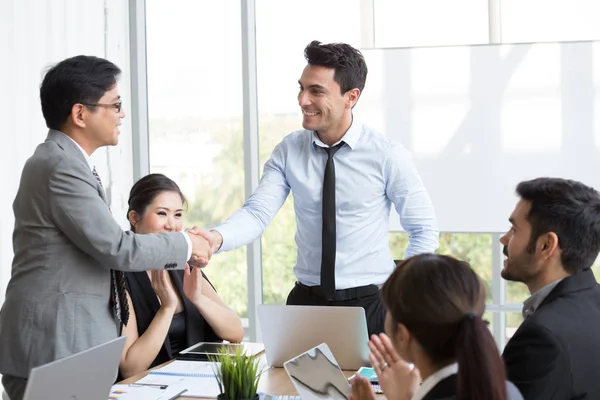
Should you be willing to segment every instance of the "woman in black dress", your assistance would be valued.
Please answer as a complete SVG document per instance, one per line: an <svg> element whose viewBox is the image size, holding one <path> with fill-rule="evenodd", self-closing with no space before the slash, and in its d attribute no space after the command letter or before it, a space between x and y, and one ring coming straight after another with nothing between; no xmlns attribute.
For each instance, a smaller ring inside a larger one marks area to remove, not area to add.
<svg viewBox="0 0 600 400"><path fill-rule="evenodd" d="M126 273L130 318L122 333L128 335L120 365L120 374L124 379L174 358L182 350L198 342L216 342L224 340L232 342L240 342L243 338L243 330L240 318L232 309L225 304L205 275L200 269L187 267L183 270L169 270ZM181 231L182 227L185 199L177 184L162 174L150 174L137 182L130 191L128 218L133 232L140 233L151 233Z"/></svg>

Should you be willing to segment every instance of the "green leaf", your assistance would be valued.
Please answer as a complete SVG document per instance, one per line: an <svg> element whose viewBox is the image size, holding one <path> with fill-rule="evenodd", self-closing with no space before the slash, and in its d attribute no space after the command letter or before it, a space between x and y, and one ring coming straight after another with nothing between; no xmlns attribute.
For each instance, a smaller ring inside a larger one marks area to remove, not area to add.
<svg viewBox="0 0 600 400"><path fill-rule="evenodd" d="M240 348L236 349L235 355L230 355L226 348L222 347L218 352L217 356L208 358L211 362L220 363L215 365L215 372L219 388L221 392L227 400L245 400L253 398L257 396L258 385L262 372L258 371L259 358L249 356Z"/></svg>

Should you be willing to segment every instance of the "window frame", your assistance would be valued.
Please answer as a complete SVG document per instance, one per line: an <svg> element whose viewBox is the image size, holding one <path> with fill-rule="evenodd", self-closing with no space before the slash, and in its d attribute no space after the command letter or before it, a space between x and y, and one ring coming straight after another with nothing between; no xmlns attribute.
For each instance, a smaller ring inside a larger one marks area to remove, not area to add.
<svg viewBox="0 0 600 400"><path fill-rule="evenodd" d="M150 173L149 144L146 39L146 0L129 0L129 33L131 80L132 108L130 112L132 121L133 163L134 181ZM242 36L243 108L243 122L245 181L245 193L247 198L259 184L260 172L257 92L256 21L256 0L240 0ZM492 311L492 333L500 349L504 348L506 341L506 313L520 311L523 304L506 304L506 284L500 275L503 265L502 247L499 242L500 233L492 233L492 303L486 305L486 311ZM260 342L261 338L257 315L257 306L263 302L262 261L261 239L249 244L247 249L248 287L248 319L243 320L246 340ZM374 43L373 9L375 0L362 0L360 6L365 17L360 25L362 44L365 48L372 47ZM500 0L488 0L489 44L502 43L500 12Z"/></svg>

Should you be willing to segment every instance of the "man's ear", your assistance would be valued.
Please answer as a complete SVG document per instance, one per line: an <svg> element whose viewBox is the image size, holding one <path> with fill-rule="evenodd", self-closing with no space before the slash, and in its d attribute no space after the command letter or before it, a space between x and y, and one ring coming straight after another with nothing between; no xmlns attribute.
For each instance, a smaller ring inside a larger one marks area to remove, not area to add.
<svg viewBox="0 0 600 400"><path fill-rule="evenodd" d="M357 102L359 98L361 93L360 89L356 88L347 91L346 93L346 102L345 104L346 108L353 108Z"/></svg>
<svg viewBox="0 0 600 400"><path fill-rule="evenodd" d="M559 241L556 233L552 232L548 232L540 237L538 240L539 242L539 247L541 248L541 252L545 259L552 257L559 249Z"/></svg>
<svg viewBox="0 0 600 400"><path fill-rule="evenodd" d="M86 110L85 106L79 103L73 105L69 118L74 125L80 128L84 128L86 127L85 116Z"/></svg>

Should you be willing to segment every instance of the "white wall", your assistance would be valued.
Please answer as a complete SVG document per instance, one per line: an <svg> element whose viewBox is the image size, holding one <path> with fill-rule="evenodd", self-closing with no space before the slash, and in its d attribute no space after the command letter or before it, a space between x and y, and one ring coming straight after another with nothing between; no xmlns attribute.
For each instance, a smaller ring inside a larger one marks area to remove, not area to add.
<svg viewBox="0 0 600 400"><path fill-rule="evenodd" d="M370 70L367 86L357 106L358 113L370 124L408 147L414 157L419 172L431 196L441 232L502 232L506 230L508 217L517 200L514 190L519 181L545 176L574 179L600 189L600 41L577 42L434 47L367 50L363 52ZM390 226L393 231L400 229L398 217L392 217Z"/></svg>
<svg viewBox="0 0 600 400"><path fill-rule="evenodd" d="M120 82L122 96L126 107L130 96L128 29L128 1L120 0L0 0L0 120L2 124L0 154L0 181L2 185L0 200L0 304L4 302L5 289L10 277L12 257L12 233L14 222L12 205L19 183L22 167L37 145L45 139L47 133L39 101L39 86L47 67L65 58L81 54L105 57L119 65L124 72ZM124 227L127 195L133 181L130 124L127 118L122 125L120 145L109 150L99 150L93 155L97 168L110 195L112 212Z"/></svg>

